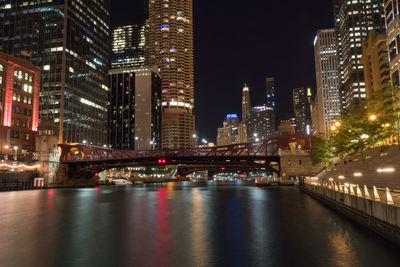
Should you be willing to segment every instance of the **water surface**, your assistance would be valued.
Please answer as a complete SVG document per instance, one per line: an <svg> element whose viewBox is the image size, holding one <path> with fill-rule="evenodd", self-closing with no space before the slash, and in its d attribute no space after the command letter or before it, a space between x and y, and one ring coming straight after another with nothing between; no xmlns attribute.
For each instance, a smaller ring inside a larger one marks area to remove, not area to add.
<svg viewBox="0 0 400 267"><path fill-rule="evenodd" d="M0 193L0 266L58 266L168 266L317 266L400 266L400 250L322 205L293 187L271 188L248 187L235 184L222 186L211 183L201 186L185 183L179 184L169 183L164 185L135 187L110 187L13 192Z"/></svg>

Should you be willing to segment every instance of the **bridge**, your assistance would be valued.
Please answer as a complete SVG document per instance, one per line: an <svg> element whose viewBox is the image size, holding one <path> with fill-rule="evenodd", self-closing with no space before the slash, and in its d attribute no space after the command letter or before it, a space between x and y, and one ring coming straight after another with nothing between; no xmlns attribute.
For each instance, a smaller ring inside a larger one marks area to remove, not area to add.
<svg viewBox="0 0 400 267"><path fill-rule="evenodd" d="M121 150L92 146L81 144L59 144L61 151L60 162L68 167L68 176L74 178L91 177L104 170L114 168L133 167L138 166L175 165L186 168L199 169L209 169L222 168L228 170L240 169L241 170L264 170L277 173L280 173L280 151L294 149L300 146L303 150L311 148L311 136L295 134L267 139L257 142L253 142L223 146L171 150L147 150L143 151Z"/></svg>

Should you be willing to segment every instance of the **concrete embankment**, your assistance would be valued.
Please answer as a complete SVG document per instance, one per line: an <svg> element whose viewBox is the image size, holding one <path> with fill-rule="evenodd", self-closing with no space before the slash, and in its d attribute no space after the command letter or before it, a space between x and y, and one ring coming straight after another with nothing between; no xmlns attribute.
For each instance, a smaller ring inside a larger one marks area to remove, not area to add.
<svg viewBox="0 0 400 267"><path fill-rule="evenodd" d="M299 187L301 191L308 194L319 201L367 228L387 239L400 246L400 207L396 205L386 204L388 200L377 201L373 200L374 192L371 192L372 199L369 196L369 192L357 196L357 193L351 193L351 191L340 191L340 187L333 187L329 185L308 184L302 183Z"/></svg>

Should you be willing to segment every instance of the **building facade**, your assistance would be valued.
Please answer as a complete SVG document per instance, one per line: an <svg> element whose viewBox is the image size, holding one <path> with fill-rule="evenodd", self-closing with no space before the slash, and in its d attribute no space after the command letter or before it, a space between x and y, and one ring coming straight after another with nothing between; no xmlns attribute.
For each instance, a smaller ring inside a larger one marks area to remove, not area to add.
<svg viewBox="0 0 400 267"><path fill-rule="evenodd" d="M140 68L129 68L114 70L110 70L109 118L109 146L116 149L143 150L157 149L161 148L161 81L156 67L144 67Z"/></svg>
<svg viewBox="0 0 400 267"><path fill-rule="evenodd" d="M254 141L266 139L271 138L275 136L275 129L274 110L273 108L265 105L261 106L253 107L251 111L250 116L247 122L247 126L248 138L249 141Z"/></svg>
<svg viewBox="0 0 400 267"><path fill-rule="evenodd" d="M385 22L387 30L386 31L388 47L390 77L394 86L400 86L400 40L400 17L399 19L400 5L399 0L386 0L385 3Z"/></svg>
<svg viewBox="0 0 400 267"><path fill-rule="evenodd" d="M374 0L376 1L366 0L351 1L343 0L334 0L334 15L337 38L337 47L339 70L339 81L340 79L339 89L341 101L341 112L345 113L349 110L365 101L366 95L363 66L359 61L362 55L362 46L361 42L367 38L368 31L372 30L381 31L385 31L385 25L383 16L384 12L384 7L383 0Z"/></svg>
<svg viewBox="0 0 400 267"><path fill-rule="evenodd" d="M35 137L38 131L39 113L39 97L41 74L40 69L29 62L21 59L12 57L0 52L0 105L1 109L0 126L0 148L1 154L8 158L8 155L17 155L35 151Z"/></svg>
<svg viewBox="0 0 400 267"><path fill-rule="evenodd" d="M133 18L122 19L113 23L112 27L111 56L111 69L128 68L134 68L143 67L145 64L145 17L135 17Z"/></svg>
<svg viewBox="0 0 400 267"><path fill-rule="evenodd" d="M380 90L390 83L390 74L389 67L388 50L387 43L386 34L380 33L375 32L377 31L370 31L367 39L362 42L362 49L363 53L360 62L363 64L364 70L365 85L367 98L371 97L374 93Z"/></svg>
<svg viewBox="0 0 400 267"><path fill-rule="evenodd" d="M273 121L274 129L276 129L276 123L277 119L276 118L276 112L275 114L276 108L276 85L274 77L269 77L267 78L266 79L266 105L274 109Z"/></svg>
<svg viewBox="0 0 400 267"><path fill-rule="evenodd" d="M340 110L339 81L337 58L337 52L336 48L337 46L335 29L327 29L323 30L319 30L315 38L314 45L315 62L317 91L314 102L313 116L312 120L314 125L313 129L315 133L328 133L331 125L340 117Z"/></svg>
<svg viewBox="0 0 400 267"><path fill-rule="evenodd" d="M250 116L251 107L251 103L250 96L249 88L246 83L245 84L242 90L242 120L245 124L247 122Z"/></svg>
<svg viewBox="0 0 400 267"><path fill-rule="evenodd" d="M303 134L312 134L311 109L311 89L302 87L293 89L293 99L294 111L296 123L296 133Z"/></svg>
<svg viewBox="0 0 400 267"><path fill-rule="evenodd" d="M195 119L192 112L194 107L194 72L193 49L193 11L192 0L173 0L168 2L161 0L150 0L148 8L149 19L146 27L147 49L146 53L148 65L153 65L158 67L162 80L162 144L163 148L172 148L170 149L193 147L194 143L192 136L195 132Z"/></svg>
<svg viewBox="0 0 400 267"><path fill-rule="evenodd" d="M102 146L106 144L107 128L107 110L106 106L108 90L107 84L109 60L109 0L89 0L85 1L73 0L31 1L15 0L13 1L2 1L0 15L2 22L0 26L0 50L11 55L24 58L42 69L40 100L40 121L51 126L59 137L60 142L74 142L85 143Z"/></svg>
<svg viewBox="0 0 400 267"><path fill-rule="evenodd" d="M240 143L240 135L239 131L240 126L239 119L237 114L228 114L224 120L223 123L223 127L219 128L218 127L217 138L217 146L223 146Z"/></svg>

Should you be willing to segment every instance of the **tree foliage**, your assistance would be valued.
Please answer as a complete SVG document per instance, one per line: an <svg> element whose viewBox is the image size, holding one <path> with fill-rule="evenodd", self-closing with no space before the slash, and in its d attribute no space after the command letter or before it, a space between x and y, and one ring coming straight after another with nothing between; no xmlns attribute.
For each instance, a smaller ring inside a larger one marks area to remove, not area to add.
<svg viewBox="0 0 400 267"><path fill-rule="evenodd" d="M360 105L343 116L340 121L340 127L326 136L316 138L312 146L311 154L312 160L315 164L325 163L329 162L331 158L338 156L352 155L356 153L361 152L370 147L378 145L389 138L398 137L399 135L400 98L399 89L390 86L382 89L371 96L368 100L367 105Z"/></svg>

